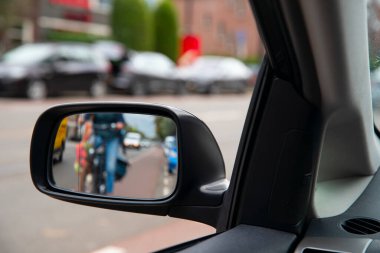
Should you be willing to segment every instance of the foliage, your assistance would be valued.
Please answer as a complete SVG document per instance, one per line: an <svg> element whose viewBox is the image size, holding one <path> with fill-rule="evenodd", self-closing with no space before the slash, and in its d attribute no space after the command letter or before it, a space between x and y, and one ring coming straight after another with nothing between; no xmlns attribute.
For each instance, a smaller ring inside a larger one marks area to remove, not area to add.
<svg viewBox="0 0 380 253"><path fill-rule="evenodd" d="M175 136L176 134L176 126L174 122L171 119L163 117L158 117L155 119L156 127L156 132L158 136L161 140L163 140L168 136Z"/></svg>
<svg viewBox="0 0 380 253"><path fill-rule="evenodd" d="M159 52L164 54L174 61L176 61L178 56L179 50L179 30L178 19L176 9L171 0L162 0L158 5L154 12L154 19L155 43L155 51Z"/></svg>
<svg viewBox="0 0 380 253"><path fill-rule="evenodd" d="M145 133L139 130L138 128L130 126L127 126L126 128L126 132L129 133L131 132L138 133L140 134L142 138L146 138Z"/></svg>
<svg viewBox="0 0 380 253"><path fill-rule="evenodd" d="M113 9L110 17L111 19L110 21L111 25L113 38L118 41L124 44L127 48L139 51L148 51L152 50L153 46L152 35L152 18L148 7L145 0L113 0Z"/></svg>
<svg viewBox="0 0 380 253"><path fill-rule="evenodd" d="M262 57L260 56L251 56L253 57L244 58L246 59L241 59L245 64L249 65L256 64L260 64L262 60Z"/></svg>
<svg viewBox="0 0 380 253"><path fill-rule="evenodd" d="M68 41L83 42L87 42L89 43L94 42L98 40L105 40L110 38L105 37L82 33L65 32L63 31L49 31L47 34L47 40L52 41Z"/></svg>

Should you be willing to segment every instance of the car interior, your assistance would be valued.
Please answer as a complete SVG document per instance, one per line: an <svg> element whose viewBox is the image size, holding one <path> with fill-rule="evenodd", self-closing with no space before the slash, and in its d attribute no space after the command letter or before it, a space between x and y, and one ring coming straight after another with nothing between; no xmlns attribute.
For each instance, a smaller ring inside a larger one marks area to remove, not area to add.
<svg viewBox="0 0 380 253"><path fill-rule="evenodd" d="M379 132L374 125L374 114L371 101L367 0L270 0L266 1L250 0L251 5L266 52L259 74L247 115L231 180L229 184L225 178L223 159L217 144L207 126L192 114L170 107L145 104L114 103L68 104L50 109L41 116L34 130L31 149L31 172L34 183L38 190L55 198L84 205L148 214L165 215L202 222L217 228L216 234L165 249L159 252L287 252L310 253L353 252L380 252L380 177L377 173L380 162ZM155 201L90 195L60 189L51 184L50 176L52 144L60 122L67 115L99 111L111 111L162 115L170 118L177 124L179 163L178 182L173 194L167 198Z"/></svg>

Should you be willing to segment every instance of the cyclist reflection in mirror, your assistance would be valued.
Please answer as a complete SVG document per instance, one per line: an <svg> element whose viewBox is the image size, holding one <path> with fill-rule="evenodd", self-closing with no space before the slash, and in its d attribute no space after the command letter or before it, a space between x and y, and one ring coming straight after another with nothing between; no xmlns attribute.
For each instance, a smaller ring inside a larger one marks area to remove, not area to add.
<svg viewBox="0 0 380 253"><path fill-rule="evenodd" d="M94 190L98 193L113 193L114 187L116 168L119 148L121 144L122 135L125 134L126 123L122 114L120 113L94 113L85 115L85 124L92 124L93 134L94 136L95 156L99 156L104 159L98 159L97 164L92 164L93 173L99 174L94 176L96 186ZM105 188L104 185L104 171L105 173Z"/></svg>
<svg viewBox="0 0 380 253"><path fill-rule="evenodd" d="M76 146L76 158L74 164L74 171L78 174L79 178L78 183L78 190L82 192L93 193L92 181L93 177L92 178L91 171L92 167L91 166L90 151L93 147L92 134L92 125L86 123L82 130L82 137L80 142ZM87 184L85 183L87 179Z"/></svg>

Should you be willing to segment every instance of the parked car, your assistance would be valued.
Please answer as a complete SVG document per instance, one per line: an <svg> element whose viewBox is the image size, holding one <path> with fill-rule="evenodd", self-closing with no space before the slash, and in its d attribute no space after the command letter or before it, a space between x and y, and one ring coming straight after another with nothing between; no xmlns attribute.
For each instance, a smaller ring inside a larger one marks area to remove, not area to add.
<svg viewBox="0 0 380 253"><path fill-rule="evenodd" d="M152 141L148 139L142 139L141 142L141 147L144 148L148 148L152 146Z"/></svg>
<svg viewBox="0 0 380 253"><path fill-rule="evenodd" d="M267 55L263 61L255 90L247 113L230 185L226 179L223 159L219 148L209 129L197 118L191 114L173 107L144 104L94 104L66 105L51 109L43 114L36 125L31 148L31 170L34 183L38 190L54 198L78 204L139 213L163 215L202 222L217 228L217 233L165 249L160 252L287 252L306 253L357 252L380 252L380 158L379 131L375 131L371 95L369 63L369 45L377 40L368 40L368 10L375 11L377 19L373 26L378 27L379 1L350 0L304 1L285 0L281 1L250 0L265 47ZM82 111L104 110L165 115L174 119L178 129L178 184L170 196L159 200L122 198L111 196L87 195L53 186L50 179L51 166L48 159L51 154L50 146L57 123L65 115Z"/></svg>
<svg viewBox="0 0 380 253"><path fill-rule="evenodd" d="M85 91L92 96L100 96L105 94L106 88L105 80L107 68L107 62L102 56L94 52L89 45L80 43L38 43L34 44L25 44L6 53L0 58L0 91L16 95L24 95L31 99L42 99L49 95L56 94L66 91Z"/></svg>
<svg viewBox="0 0 380 253"><path fill-rule="evenodd" d="M177 141L175 136L167 136L164 141L163 148L164 146L164 151L167 161L168 174L174 174L178 167L178 148Z"/></svg>
<svg viewBox="0 0 380 253"><path fill-rule="evenodd" d="M163 54L152 52L140 52L132 55L129 60L125 62L118 77L114 80L113 87L119 89L125 90L133 95L144 95L154 93L160 93L165 91L174 92L180 94L185 93L186 89L185 85L182 84L173 79L173 72L175 69L175 63Z"/></svg>
<svg viewBox="0 0 380 253"><path fill-rule="evenodd" d="M232 57L210 56L201 56L190 66L179 68L176 73L176 79L186 83L188 89L200 93L219 93L225 91L231 91L240 93L245 92L252 74L249 68L240 61Z"/></svg>
<svg viewBox="0 0 380 253"><path fill-rule="evenodd" d="M67 128L68 120L66 117L61 123L57 131L57 134L54 142L53 161L54 162L62 162L66 144L67 134Z"/></svg>
<svg viewBox="0 0 380 253"><path fill-rule="evenodd" d="M171 149L176 146L177 146L176 140L175 136L168 136L166 137L165 137L163 145L165 155L168 156L170 149Z"/></svg>

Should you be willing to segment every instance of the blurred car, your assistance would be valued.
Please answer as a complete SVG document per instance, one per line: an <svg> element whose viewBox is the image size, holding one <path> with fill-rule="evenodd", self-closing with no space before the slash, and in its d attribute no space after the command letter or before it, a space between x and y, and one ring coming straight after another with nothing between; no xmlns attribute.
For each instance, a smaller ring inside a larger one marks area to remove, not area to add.
<svg viewBox="0 0 380 253"><path fill-rule="evenodd" d="M173 147L177 145L176 140L177 139L173 136L169 136L165 137L163 145L165 155L168 156L169 152L169 150Z"/></svg>
<svg viewBox="0 0 380 253"><path fill-rule="evenodd" d="M252 74L249 68L240 61L232 57L210 56L201 56L191 65L187 67L183 67L178 69L175 75L176 79L181 81L187 83L188 89L199 93L219 93L223 91L232 91L240 93L245 92Z"/></svg>
<svg viewBox="0 0 380 253"><path fill-rule="evenodd" d="M101 55L96 53L88 44L80 43L36 43L34 44L25 44L6 53L0 58L0 91L6 93L18 95L23 95L31 99L41 99L53 94L58 94L64 91L86 91L92 96L101 96L105 94L106 90L105 78L107 69L107 62Z"/></svg>
<svg viewBox="0 0 380 253"><path fill-rule="evenodd" d="M174 146L169 150L167 158L168 173L170 174L174 174L176 171L178 167L178 151L176 146Z"/></svg>
<svg viewBox="0 0 380 253"><path fill-rule="evenodd" d="M174 174L178 166L178 151L176 138L173 136L167 136L164 141L164 151L167 161L168 173L170 174Z"/></svg>
<svg viewBox="0 0 380 253"><path fill-rule="evenodd" d="M123 143L126 148L130 148L139 149L141 148L141 143L142 135L139 133L134 132L131 132L127 133L123 141Z"/></svg>
<svg viewBox="0 0 380 253"><path fill-rule="evenodd" d="M58 129L56 137L54 143L53 162L62 162L63 158L63 154L65 149L65 145L67 136L67 128L68 118L64 118L61 123Z"/></svg>
<svg viewBox="0 0 380 253"><path fill-rule="evenodd" d="M120 73L113 83L114 88L126 90L133 95L144 95L154 93L160 93L164 91L169 91L181 94L186 92L186 88L184 84L180 83L173 79L173 73L175 70L175 63L163 54L152 52L142 52L133 54L128 61L125 62Z"/></svg>
<svg viewBox="0 0 380 253"><path fill-rule="evenodd" d="M146 148L147 148L151 147L152 143L150 140L146 139L142 139L141 142L141 147Z"/></svg>

